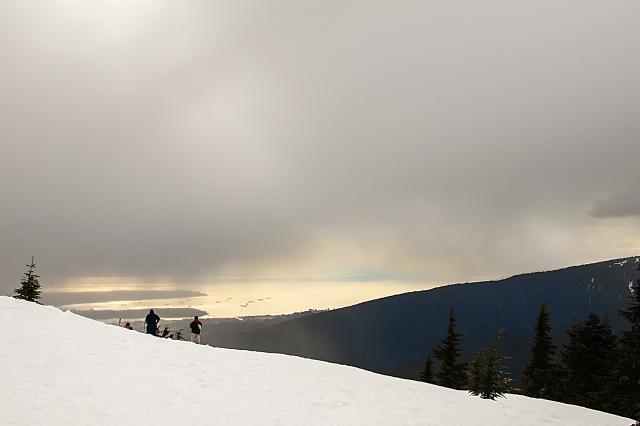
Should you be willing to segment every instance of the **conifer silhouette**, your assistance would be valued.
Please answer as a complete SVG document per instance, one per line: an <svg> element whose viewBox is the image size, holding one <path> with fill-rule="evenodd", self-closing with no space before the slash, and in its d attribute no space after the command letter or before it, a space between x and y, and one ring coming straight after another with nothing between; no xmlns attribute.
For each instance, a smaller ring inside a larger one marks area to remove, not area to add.
<svg viewBox="0 0 640 426"><path fill-rule="evenodd" d="M437 382L439 385L456 389L462 389L466 381L465 364L458 361L461 353L460 344L460 338L463 335L455 330L455 324L456 320L453 306L450 311L449 322L446 336L437 347L433 349L434 356L440 361L440 369L436 374Z"/></svg>
<svg viewBox="0 0 640 426"><path fill-rule="evenodd" d="M556 348L552 342L550 322L549 314L546 305L541 306L534 330L535 334L533 342L531 358L523 374L523 391L525 395L536 397L542 397L551 384L553 371L553 365L552 361Z"/></svg>
<svg viewBox="0 0 640 426"><path fill-rule="evenodd" d="M24 276L20 282L21 287L14 290L16 294L14 298L35 302L40 298L40 285L38 279L40 276L35 274L34 270L36 266L34 261L34 257L32 255L32 262L24 266L29 268L27 272L24 273Z"/></svg>

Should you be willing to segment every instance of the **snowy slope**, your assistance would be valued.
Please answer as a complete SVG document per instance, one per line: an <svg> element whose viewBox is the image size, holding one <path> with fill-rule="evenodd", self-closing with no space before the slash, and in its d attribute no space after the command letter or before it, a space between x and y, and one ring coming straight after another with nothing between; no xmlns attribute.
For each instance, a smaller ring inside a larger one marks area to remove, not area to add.
<svg viewBox="0 0 640 426"><path fill-rule="evenodd" d="M11 425L352 425L564 425L629 426L631 420L579 407L516 396L493 402L468 396L465 392L379 375L359 369L283 355L221 349L160 339L97 322L52 308L0 296L0 323L5 327L0 337L0 425Z"/></svg>

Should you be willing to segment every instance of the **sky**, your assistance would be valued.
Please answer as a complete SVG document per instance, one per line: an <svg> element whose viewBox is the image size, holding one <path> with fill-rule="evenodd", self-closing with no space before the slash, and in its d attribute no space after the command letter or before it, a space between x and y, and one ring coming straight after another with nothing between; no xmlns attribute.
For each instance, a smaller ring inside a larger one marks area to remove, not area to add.
<svg viewBox="0 0 640 426"><path fill-rule="evenodd" d="M635 1L545 0L533 2L497 0L398 1L202 0L95 0L5 0L0 5L0 293L10 294L33 254L48 290L73 288L83 283L128 283L142 289L166 286L196 290L198 286L265 281L355 283L387 282L421 285L478 280L640 254L640 3Z"/></svg>

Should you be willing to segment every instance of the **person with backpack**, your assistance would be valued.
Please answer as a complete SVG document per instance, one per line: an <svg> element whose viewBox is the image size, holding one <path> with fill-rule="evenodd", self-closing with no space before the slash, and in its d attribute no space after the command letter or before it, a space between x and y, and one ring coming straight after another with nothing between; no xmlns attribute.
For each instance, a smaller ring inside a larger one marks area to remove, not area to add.
<svg viewBox="0 0 640 426"><path fill-rule="evenodd" d="M200 344L200 338L202 326L202 323L199 321L198 316L194 316L194 320L190 323L191 333L191 341L197 344Z"/></svg>
<svg viewBox="0 0 640 426"><path fill-rule="evenodd" d="M156 336L157 334L157 326L160 320L160 317L156 314L155 314L153 309L150 309L150 311L147 315L145 319L146 329L147 334L150 334Z"/></svg>

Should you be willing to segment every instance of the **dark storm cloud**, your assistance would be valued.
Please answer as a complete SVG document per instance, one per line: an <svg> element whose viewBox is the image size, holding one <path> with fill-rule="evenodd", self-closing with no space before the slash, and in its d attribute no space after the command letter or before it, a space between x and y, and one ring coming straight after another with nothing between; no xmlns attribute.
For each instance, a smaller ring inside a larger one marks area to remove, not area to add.
<svg viewBox="0 0 640 426"><path fill-rule="evenodd" d="M637 192L633 193L629 193L621 194L617 194L607 199L598 201L591 212L594 217L601 218L619 218L633 216L640 216L640 197Z"/></svg>
<svg viewBox="0 0 640 426"><path fill-rule="evenodd" d="M41 299L44 304L58 306L118 301L145 300L153 300L207 296L203 293L194 291L178 290L155 290L139 291L113 290L111 291L70 292L46 292Z"/></svg>
<svg viewBox="0 0 640 426"><path fill-rule="evenodd" d="M227 273L335 274L342 273L455 276L498 274L618 255L618 248L584 241L595 220L587 213L596 201L631 191L639 179L640 121L639 3L624 1L507 2L497 1L305 2L286 0L272 2L198 1L185 4L138 0L124 3L104 0L89 4L73 0L42 2L15 0L0 4L0 144L0 259L1 289L11 289L24 262L35 253L41 269L54 284L73 276L125 276L176 281ZM596 217L618 215L606 202L593 210Z"/></svg>

